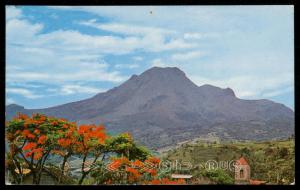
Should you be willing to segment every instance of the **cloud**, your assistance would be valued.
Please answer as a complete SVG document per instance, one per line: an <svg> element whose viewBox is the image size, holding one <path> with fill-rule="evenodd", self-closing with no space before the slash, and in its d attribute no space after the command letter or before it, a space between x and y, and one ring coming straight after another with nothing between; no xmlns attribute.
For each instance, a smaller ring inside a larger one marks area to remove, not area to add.
<svg viewBox="0 0 300 190"><path fill-rule="evenodd" d="M143 61L144 58L140 56L135 56L134 55L133 60L138 61Z"/></svg>
<svg viewBox="0 0 300 190"><path fill-rule="evenodd" d="M192 51L190 52L184 53L180 53L174 54L171 56L171 60L172 59L175 61L186 61L188 60L197 58L202 57L208 55L208 53L204 51Z"/></svg>
<svg viewBox="0 0 300 190"><path fill-rule="evenodd" d="M185 33L183 37L184 39L191 40L197 40L209 38L216 38L221 36L217 33Z"/></svg>
<svg viewBox="0 0 300 190"><path fill-rule="evenodd" d="M15 82L11 82L9 83L10 87L20 87L33 88L37 89L40 88L44 88L44 85L32 83L27 83L23 84L25 83Z"/></svg>
<svg viewBox="0 0 300 190"><path fill-rule="evenodd" d="M190 78L193 82L199 86L206 84L210 84L219 87L224 88L228 88L228 87L233 89L237 97L242 98L248 98L253 99L261 97L273 97L277 95L281 94L290 90L293 90L289 87L282 91L282 89L278 91L282 86L290 86L293 82L293 78L287 74L277 75L276 78L268 76L252 76L246 75L236 76L228 78L218 79L214 79L196 76L190 76Z"/></svg>
<svg viewBox="0 0 300 190"><path fill-rule="evenodd" d="M52 77L47 73L29 72L15 72L9 70L6 75L8 83L9 82L22 82L26 81L30 82L30 81L34 82L35 81L47 81L51 79Z"/></svg>
<svg viewBox="0 0 300 190"><path fill-rule="evenodd" d="M6 98L5 101L6 103L4 104L8 105L11 104L15 104L16 103L14 99L10 98Z"/></svg>
<svg viewBox="0 0 300 190"><path fill-rule="evenodd" d="M50 18L54 19L58 19L60 17L58 15L53 13L54 14L50 14Z"/></svg>
<svg viewBox="0 0 300 190"><path fill-rule="evenodd" d="M155 59L151 62L151 66L154 67L165 67L168 65L166 64L164 62L163 63L161 59Z"/></svg>
<svg viewBox="0 0 300 190"><path fill-rule="evenodd" d="M55 48L70 51L78 52L82 52L88 50L92 53L98 52L98 54L113 54L117 55L126 54L131 52L140 47L139 43L140 39L136 37L128 37L122 38L117 36L113 36L89 35L78 32L80 31L68 30L60 30L38 36L38 40L43 43Z"/></svg>
<svg viewBox="0 0 300 190"><path fill-rule="evenodd" d="M138 68L141 66L138 64L116 64L114 67L118 69L128 68L129 69L133 69Z"/></svg>
<svg viewBox="0 0 300 190"><path fill-rule="evenodd" d="M118 71L110 70L109 64L104 61L103 57L108 54L121 54L131 52L135 47L135 38L122 38L115 36L95 36L83 34L78 31L70 30L57 30L50 32L44 32L44 23L33 23L23 18L21 9L15 8L16 14L6 21L6 95L11 99L10 95L15 94L22 96L29 99L40 99L51 96L62 95L85 94L93 94L105 91L106 89L75 85L78 81L86 83L91 82L104 82L119 83L129 78ZM34 88L31 84L37 82L44 88L39 88L39 94L36 94ZM58 87L48 91L49 85Z"/></svg>
<svg viewBox="0 0 300 190"><path fill-rule="evenodd" d="M65 95L78 94L94 94L102 92L105 92L106 90L107 89L96 88L87 86L77 85L64 85L59 91L60 94Z"/></svg>
<svg viewBox="0 0 300 190"><path fill-rule="evenodd" d="M79 24L96 28L102 30L104 30L116 33L130 36L134 43L130 45L133 45L133 49L142 49L147 52L155 52L172 50L181 49L187 49L192 48L198 45L192 42L187 42L180 38L172 37L173 34L176 34L176 32L170 30L152 27L148 27L142 26L132 25L116 23L103 24L97 23L94 19L87 21L81 21L77 23ZM166 36L171 39L166 42Z"/></svg>
<svg viewBox="0 0 300 190"><path fill-rule="evenodd" d="M263 97L267 97L267 98L271 97L275 97L286 93L292 92L294 91L294 87L291 86L289 87L278 90L275 90L268 92L262 94Z"/></svg>
<svg viewBox="0 0 300 190"><path fill-rule="evenodd" d="M196 7L192 6L129 6L121 8L117 6L71 6L69 7L50 7L54 14L71 13L78 11L95 19L82 21L82 17L65 25L63 29L49 30L48 25L55 24L53 19L48 20L30 21L25 18L34 17L32 13L23 16L21 8L7 7L6 31L6 83L11 84L18 82L22 84L39 81L44 84L53 84L57 86L76 85L80 82L105 82L117 84L125 80L135 71L140 72L144 67L140 63L138 68L137 62L145 60L146 66L176 66L183 70L195 83L200 84L204 82L221 87L229 87L236 91L237 97L256 98L273 97L284 92L286 88L293 85L294 58L293 37L293 6L213 6ZM108 61L118 59L120 55L128 60L132 59L133 63L111 63ZM127 70L131 67L137 70ZM205 55L205 59L198 60ZM49 6L44 8L49 10Z"/></svg>
<svg viewBox="0 0 300 190"><path fill-rule="evenodd" d="M184 36L185 39L202 39L203 38L203 34L199 33L185 33Z"/></svg>
<svg viewBox="0 0 300 190"><path fill-rule="evenodd" d="M23 45L28 44L28 47L30 47L29 44L33 43L32 45L37 42L37 39L34 39L36 34L42 30L43 29L43 25L39 23L35 24L32 24L27 21L28 20L20 19L11 19L6 22L6 41L7 45L12 45L10 44L17 45Z"/></svg>
<svg viewBox="0 0 300 190"><path fill-rule="evenodd" d="M143 36L151 34L162 35L162 34L167 35L173 34L176 33L175 31L164 29L154 27L150 27L133 25L124 24L116 23L103 24L97 23L95 19L93 19L91 20L77 22L80 24L87 26L89 26L102 30L110 31L116 33L130 35L139 36Z"/></svg>
<svg viewBox="0 0 300 190"><path fill-rule="evenodd" d="M35 94L31 91L27 89L21 88L6 88L6 93L8 93L20 95L27 98L31 99L35 99L43 97L44 96Z"/></svg>
<svg viewBox="0 0 300 190"><path fill-rule="evenodd" d="M105 17L109 18L114 21L117 21L125 23L132 23L142 25L147 25L156 26L162 28L168 27L173 29L177 31L189 31L195 28L195 26L212 25L223 25L227 21L224 15L224 11L226 14L226 10L230 12L232 8L223 9L222 7L218 7L219 11L217 12L215 8L212 8L208 6L204 7L194 6L196 7L190 6L126 6L121 8L118 6L55 6L51 6L51 8L63 11L78 11L90 13L96 16ZM179 26L185 26L183 27L177 27Z"/></svg>
<svg viewBox="0 0 300 190"><path fill-rule="evenodd" d="M6 76L8 82L33 82L37 81L41 82L48 83L64 84L65 82L86 81L86 82L90 81L105 81L114 82L116 83L121 82L128 78L124 76L120 76L119 72L115 71L107 73L101 70L81 70L81 72L76 72L76 70L73 74L70 70L65 73L60 72L56 74L53 73L53 75L47 73L29 72L8 72ZM82 65L81 68L85 68Z"/></svg>
<svg viewBox="0 0 300 190"><path fill-rule="evenodd" d="M22 14L22 11L21 10L16 8L17 7L11 6L6 6L6 20L8 20L16 18L20 18Z"/></svg>
<svg viewBox="0 0 300 190"><path fill-rule="evenodd" d="M132 51L132 43L136 43L134 38L122 39L118 37L108 36L93 36L82 34L78 31L64 30L59 30L47 33L42 33L43 25L39 23L35 24L23 19L12 19L6 22L6 62L7 66L6 71L6 78L9 83L16 82L33 82L37 81L47 83L62 83L70 81L107 81L117 83L121 82L127 78L117 71L108 71L109 67L102 58L106 53L120 54Z"/></svg>

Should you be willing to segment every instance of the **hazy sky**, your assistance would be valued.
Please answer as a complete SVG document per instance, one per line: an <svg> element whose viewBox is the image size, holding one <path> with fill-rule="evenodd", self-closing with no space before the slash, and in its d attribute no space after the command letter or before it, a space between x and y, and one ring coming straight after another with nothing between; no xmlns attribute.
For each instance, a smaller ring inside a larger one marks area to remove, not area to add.
<svg viewBox="0 0 300 190"><path fill-rule="evenodd" d="M138 74L154 66L176 66L185 72L188 78L198 85L209 84L224 88L229 87L233 89L237 97L245 99L268 99L285 104L294 110L294 61L293 6L176 6L100 7L73 7L7 6L6 11L6 104L15 103L22 105L28 108L42 108L87 98L116 86L127 80L133 74Z"/></svg>

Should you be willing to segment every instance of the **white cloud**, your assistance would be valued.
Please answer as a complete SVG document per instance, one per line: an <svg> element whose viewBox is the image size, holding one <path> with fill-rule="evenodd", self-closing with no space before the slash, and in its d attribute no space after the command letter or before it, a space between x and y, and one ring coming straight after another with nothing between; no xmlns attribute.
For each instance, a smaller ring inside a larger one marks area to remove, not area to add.
<svg viewBox="0 0 300 190"><path fill-rule="evenodd" d="M214 38L219 37L221 36L217 33L185 33L183 37L185 38L183 39L192 40L197 40L209 38Z"/></svg>
<svg viewBox="0 0 300 190"><path fill-rule="evenodd" d="M93 36L82 34L77 31L60 30L48 33L40 33L43 28L43 24L35 24L23 19L10 19L6 24L6 74L7 83L19 82L24 84L28 82L42 82L46 84L52 83L61 84L70 81L105 81L118 83L123 81L128 78L117 71L108 71L109 66L102 58L106 53L119 54L126 53L132 51L135 47L136 41L133 37L124 39L112 36Z"/></svg>
<svg viewBox="0 0 300 190"><path fill-rule="evenodd" d="M197 58L202 57L208 55L208 53L204 51L192 51L190 52L184 53L180 53L174 54L171 56L171 60L172 59L175 61L186 61L188 60Z"/></svg>
<svg viewBox="0 0 300 190"><path fill-rule="evenodd" d="M65 31L61 30L49 33L41 33L43 26L41 23L35 24L23 19L9 19L6 24L6 82L7 86L6 91L6 95L16 94L29 99L35 99L57 95L88 94L94 94L105 91L105 89L86 86L73 85L72 83L79 81L84 82L97 82L106 81L116 83L122 82L129 77L123 75L118 71L109 71L109 64L103 60L103 54L116 52L116 45L121 53L132 51L130 44L131 39L119 40L121 38L101 36L93 38L94 36L84 35L76 31ZM36 90L32 90L31 82L38 82L46 88L38 90L39 94L36 94ZM53 88L47 90L47 85L53 85L58 86L58 89Z"/></svg>
<svg viewBox="0 0 300 190"><path fill-rule="evenodd" d="M48 92L52 92L57 93L58 91L58 89L54 88L47 88L46 91Z"/></svg>
<svg viewBox="0 0 300 190"><path fill-rule="evenodd" d="M129 69L133 69L138 68L141 66L138 64L116 64L114 67L118 69L128 68Z"/></svg>
<svg viewBox="0 0 300 190"><path fill-rule="evenodd" d="M7 83L10 84L15 82L22 83L26 86L26 83L39 81L40 83L62 85L66 83L73 83L77 81L89 82L102 81L106 81L115 83L119 83L129 78L118 71L110 70L109 64L102 60L105 55L117 55L130 53L136 50L140 50L156 52L178 49L187 49L196 46L192 43L188 43L181 39L173 37L166 41L165 35L169 34L172 35L176 32L153 27L144 27L135 25L115 24L117 23L103 25L99 25L93 21L88 21L92 24L105 30L130 35L128 37L92 35L83 34L78 31L70 30L58 30L47 33L42 32L44 26L40 23L32 23L24 19L20 19L22 15L12 19L8 20L6 24L6 50L6 61L7 65L6 72ZM131 69L140 67L138 64L119 64L114 67L118 69L127 68ZM62 91L66 94L76 92L75 86L66 86ZM35 98L39 97L25 90L17 91L28 98ZM96 92L93 89L81 88L85 92ZM143 57L135 57L135 61L142 61ZM153 64L160 64L157 61Z"/></svg>
<svg viewBox="0 0 300 190"><path fill-rule="evenodd" d="M210 84L218 87L225 88L229 87L233 89L237 97L242 98L249 98L253 99L261 97L272 97L285 92L292 90L290 87L286 89L278 91L282 86L288 86L293 83L293 79L290 75L286 74L278 75L277 74L276 78L269 76L250 76L244 75L227 78L219 79L214 79L196 76L190 76L190 78L193 82L199 86L206 84Z"/></svg>
<svg viewBox="0 0 300 190"><path fill-rule="evenodd" d="M8 20L16 18L20 18L22 14L22 11L21 10L16 8L17 7L11 6L6 6L6 20Z"/></svg>
<svg viewBox="0 0 300 190"><path fill-rule="evenodd" d="M111 32L109 35L91 35L78 31L67 29L43 33L44 23L31 23L23 17L20 9L11 6L10 17L6 22L6 59L7 79L8 83L40 81L44 83L53 83L61 85L74 84L78 81L105 81L119 83L128 78L120 70L114 71L116 69L127 66L135 67L138 65L128 63L118 64L114 67L104 61L107 55L115 56L128 54L135 61L141 61L145 59L135 58L136 52L149 53L145 57L158 57L147 64L151 66L177 66L184 71L198 84L205 82L216 86L233 88L238 97L257 98L274 96L293 84L293 34L292 25L293 11L287 11L285 6L234 6L201 7L187 6L135 6L125 7L77 6L75 7L54 7L61 10L76 10L94 14L95 20L81 21L83 25ZM100 18L108 18L106 24L101 23L95 19ZM202 56L207 56L208 59L196 60ZM188 60L187 65L179 62Z"/></svg>
<svg viewBox="0 0 300 190"><path fill-rule="evenodd" d="M46 81L51 79L52 78L49 74L45 73L31 72L14 72L9 70L6 75L8 83L9 82L16 82L33 81L31 82L38 81Z"/></svg>
<svg viewBox="0 0 300 190"><path fill-rule="evenodd" d="M53 13L54 14L50 14L50 18L54 19L58 19L59 17L57 14Z"/></svg>
<svg viewBox="0 0 300 190"><path fill-rule="evenodd" d="M31 91L27 89L21 88L6 88L6 93L8 93L20 95L27 98L32 99L40 98L44 96L35 94Z"/></svg>
<svg viewBox="0 0 300 190"><path fill-rule="evenodd" d="M61 72L52 75L47 73L27 72L21 72L23 71L15 72L11 71L6 74L7 80L7 82L32 82L37 81L46 83L50 83L62 84L66 82L83 81L105 81L114 82L116 83L121 82L127 79L129 77L121 76L120 77L120 73L117 71L110 72L108 73L104 71L100 70L91 70L85 69L87 70L82 70L79 72L65 71L65 73ZM84 68L83 66L80 68Z"/></svg>
<svg viewBox="0 0 300 190"><path fill-rule="evenodd" d="M162 51L181 49L187 49L192 48L198 45L192 42L187 42L182 39L178 38L172 37L173 34L176 34L176 32L165 29L158 28L133 25L115 23L105 24L98 24L94 19L89 21L82 21L78 23L80 24L93 27L98 29L131 36L131 38L137 42L131 45L136 46L132 49L142 49L145 51L155 52ZM170 39L167 43L165 39L167 35Z"/></svg>
<svg viewBox="0 0 300 190"><path fill-rule="evenodd" d="M185 39L202 39L203 38L203 34L199 33L185 33L184 36Z"/></svg>
<svg viewBox="0 0 300 190"><path fill-rule="evenodd" d="M77 85L65 85L60 89L59 93L63 95L80 94L94 94L102 92L103 92L107 91L104 89L91 87L87 86Z"/></svg>
<svg viewBox="0 0 300 190"><path fill-rule="evenodd" d="M294 87L291 86L289 87L277 90L275 90L268 92L262 94L263 97L268 97L266 98L273 97L281 95L285 93L292 92L294 91Z"/></svg>
<svg viewBox="0 0 300 190"><path fill-rule="evenodd" d="M110 31L112 32L122 34L139 36L143 36L151 34L161 35L163 34L168 35L173 34L176 32L175 31L164 29L152 27L140 26L124 24L114 23L105 24L101 24L97 23L95 19L91 19L93 20L85 21L80 21L79 24L80 24L93 27L102 30Z"/></svg>
<svg viewBox="0 0 300 190"><path fill-rule="evenodd" d="M87 50L93 53L98 52L98 54L113 54L117 55L124 54L131 52L140 47L139 43L140 39L136 37L127 37L123 38L116 36L100 36L83 34L78 31L66 30L60 30L38 36L38 40L44 44L54 48L61 49L68 51L73 51L82 52Z"/></svg>
<svg viewBox="0 0 300 190"><path fill-rule="evenodd" d="M10 87L20 87L31 88L35 88L35 89L39 88L43 88L45 86L41 84L26 83L18 82L11 82L9 83Z"/></svg>
<svg viewBox="0 0 300 190"><path fill-rule="evenodd" d="M198 6L125 6L121 7L117 6L58 6L53 6L49 8L53 8L63 10L82 11L86 12L91 13L98 16L111 18L113 20L122 21L120 22L128 23L128 22L136 24L148 24L152 26L157 26L161 28L165 28L166 26L175 30L185 30L189 31L197 26L207 24L215 24L224 25L224 21L226 21L222 14L217 14L214 8L209 7L211 6L202 7L200 12ZM152 14L149 14L151 10ZM177 27L179 26L185 26L183 27Z"/></svg>
<svg viewBox="0 0 300 190"><path fill-rule="evenodd" d="M132 58L136 61L143 61L144 58L140 56L135 56Z"/></svg>
<svg viewBox="0 0 300 190"><path fill-rule="evenodd" d="M7 45L14 44L19 45L23 45L25 44L29 46L26 47L30 47L29 45L35 45L33 44L37 42L37 39L35 39L35 35L43 29L43 25L41 24L32 24L27 21L28 20L18 19L11 19L6 22L6 43Z"/></svg>
<svg viewBox="0 0 300 190"><path fill-rule="evenodd" d="M5 99L6 103L4 104L8 105L11 104L15 104L16 103L14 99L10 98L7 98Z"/></svg>
<svg viewBox="0 0 300 190"><path fill-rule="evenodd" d="M154 67L165 67L168 65L166 64L164 62L163 63L161 59L155 59L151 62L151 66Z"/></svg>

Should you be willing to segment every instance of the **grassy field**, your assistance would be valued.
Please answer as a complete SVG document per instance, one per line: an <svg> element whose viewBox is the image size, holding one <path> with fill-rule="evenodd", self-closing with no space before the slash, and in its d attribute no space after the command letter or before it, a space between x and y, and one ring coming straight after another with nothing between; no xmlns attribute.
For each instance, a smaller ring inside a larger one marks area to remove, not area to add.
<svg viewBox="0 0 300 190"><path fill-rule="evenodd" d="M291 184L294 180L295 164L294 139L289 139L287 140L259 142L254 142L216 143L210 143L200 142L189 144L183 144L179 147L175 149L162 153L162 158L173 162L177 160L179 162L190 162L194 167L189 171L184 171L184 173L189 173L194 175L198 175L209 160L213 160L219 164L223 163L222 168L234 179L233 171L228 169L230 161L239 159L243 155L248 162L251 168L251 178L266 181L270 184ZM177 173L181 171L173 171Z"/></svg>

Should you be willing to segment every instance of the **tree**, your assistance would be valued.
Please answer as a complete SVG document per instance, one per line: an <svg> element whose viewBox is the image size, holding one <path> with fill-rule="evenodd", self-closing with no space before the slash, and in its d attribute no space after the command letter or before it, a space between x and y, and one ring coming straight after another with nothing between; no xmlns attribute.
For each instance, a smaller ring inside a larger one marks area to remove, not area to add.
<svg viewBox="0 0 300 190"><path fill-rule="evenodd" d="M249 157L251 152L249 148L245 147L246 148L241 149L241 153L242 155L240 156Z"/></svg>
<svg viewBox="0 0 300 190"><path fill-rule="evenodd" d="M102 154L108 151L105 144L105 139L106 141L107 137L105 133L104 128L102 125L98 126L92 125L81 125L78 129L77 134L78 132L78 137L76 142L75 143L76 147L76 151L78 154L82 154L83 160L82 158L81 172L82 174L80 179L79 180L78 184L82 184L83 181L86 176L94 169L94 165ZM93 156L93 160L91 164L87 164L87 159L88 155Z"/></svg>
<svg viewBox="0 0 300 190"><path fill-rule="evenodd" d="M33 179L33 184L39 184L42 172L44 168L45 163L48 158L51 151L55 149L58 145L57 143L61 133L64 124L73 125L62 119L58 119L39 114L33 114L31 118L23 114L19 114L10 121L6 123L6 138L8 141L10 149L10 157L15 164L15 168L18 174L21 178L23 174L22 167L28 167L32 173ZM12 173L16 172L13 169Z"/></svg>
<svg viewBox="0 0 300 190"><path fill-rule="evenodd" d="M71 155L77 155L83 159L80 166L81 175L78 180L78 184L82 184L85 178L89 175L94 176L98 184L111 184L109 183L119 184L184 184L185 180L172 180L165 176L159 174L158 167L160 160L152 156L146 148L135 143L129 133L125 133L115 136L110 136L106 134L105 129L102 125L81 125L77 127L76 123L70 122L61 118L60 119L40 114L34 114L30 117L23 114L19 114L14 118L7 122L5 130L8 143L9 150L6 156L5 167L12 173L13 181L19 185L22 181L25 167L32 175L33 179L32 184L39 184L41 179L41 175L44 170L50 167L46 163L50 155L60 155L62 158L62 162L57 171L58 175L58 182L61 183L66 174L65 170L65 166ZM113 165L114 170L108 170L104 160L111 159L109 163Z"/></svg>
<svg viewBox="0 0 300 190"><path fill-rule="evenodd" d="M98 184L185 184L185 180L172 180L165 176L158 176L158 169L160 161L159 159L155 157L149 156L143 161L137 159L135 160L130 160L126 157L123 156L119 157L115 157L111 158L111 162L104 167L100 167L91 174L96 180ZM106 170L106 172L102 171Z"/></svg>
<svg viewBox="0 0 300 190"><path fill-rule="evenodd" d="M109 150L116 153L120 156L122 156L126 157L130 160L136 160L134 159L145 160L150 154L149 152L145 147L137 145L133 140L130 134L128 133L124 133L122 134L121 134L111 138L109 139L111 140L107 141L107 145Z"/></svg>
<svg viewBox="0 0 300 190"><path fill-rule="evenodd" d="M233 184L234 182L233 178L223 170L221 169L213 169L211 170L206 170L202 171L200 175L204 177L206 177L215 182L218 184Z"/></svg>
<svg viewBox="0 0 300 190"><path fill-rule="evenodd" d="M289 152L288 148L284 147L280 148L278 152L279 158L286 158L284 157L288 156Z"/></svg>
<svg viewBox="0 0 300 190"><path fill-rule="evenodd" d="M63 126L61 133L60 132L60 137L57 142L59 146L55 147L55 149L50 152L53 154L57 154L63 157L63 160L60 169L60 175L58 181L60 184L65 171L65 167L69 157L75 152L76 148L76 144L78 136L77 130L77 126L73 123L64 123Z"/></svg>

